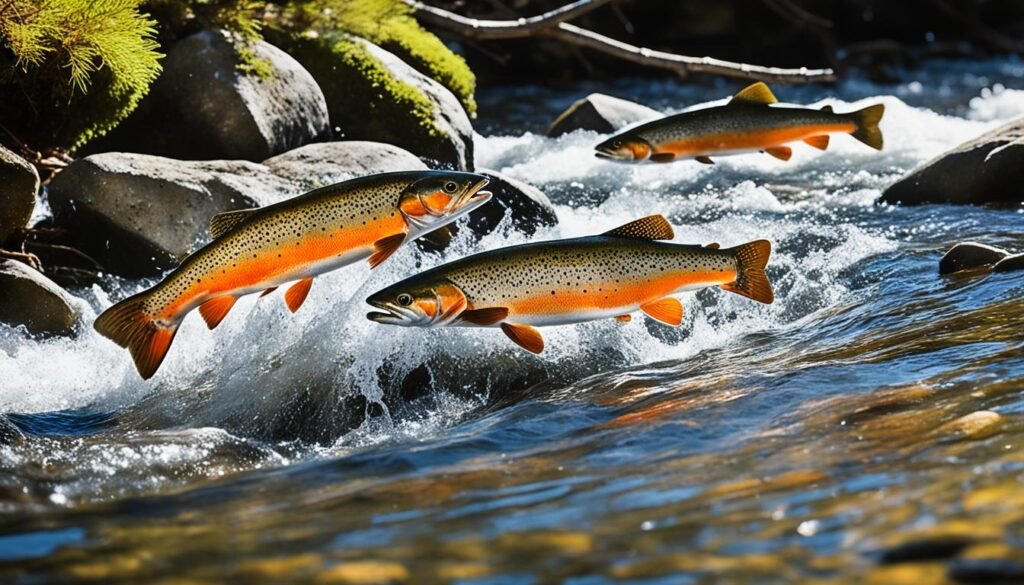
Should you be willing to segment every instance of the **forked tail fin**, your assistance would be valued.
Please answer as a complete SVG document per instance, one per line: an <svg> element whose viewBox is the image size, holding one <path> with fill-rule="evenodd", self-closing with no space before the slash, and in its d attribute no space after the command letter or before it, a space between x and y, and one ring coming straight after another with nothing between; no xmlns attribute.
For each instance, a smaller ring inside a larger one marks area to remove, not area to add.
<svg viewBox="0 0 1024 585"><path fill-rule="evenodd" d="M737 256L737 276L734 282L722 285L723 289L730 291L763 303L770 304L774 301L774 294L764 270L771 253L771 243L766 240L759 240L730 249Z"/></svg>
<svg viewBox="0 0 1024 585"><path fill-rule="evenodd" d="M878 150L883 149L883 137L879 125L884 113L884 104L876 104L850 114L853 118L857 128L851 135L869 146Z"/></svg>
<svg viewBox="0 0 1024 585"><path fill-rule="evenodd" d="M173 340L177 330L177 325L167 328L158 326L150 315L145 312L143 307L148 294L144 292L128 298L114 305L102 313L94 323L94 328L100 333L130 351L139 373L144 380L153 376L162 362Z"/></svg>

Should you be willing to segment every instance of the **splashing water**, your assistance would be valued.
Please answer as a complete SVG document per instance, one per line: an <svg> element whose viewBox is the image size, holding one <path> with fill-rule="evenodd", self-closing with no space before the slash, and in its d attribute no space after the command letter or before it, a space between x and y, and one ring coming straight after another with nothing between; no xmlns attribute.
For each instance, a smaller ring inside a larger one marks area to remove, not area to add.
<svg viewBox="0 0 1024 585"><path fill-rule="evenodd" d="M599 160L591 152L600 135L582 131L554 139L512 128L536 129L579 95L526 88L481 95L484 134L476 137L477 164L536 184L555 202L560 224L528 238L503 226L480 240L463 231L441 256L406 246L376 271L357 265L318 278L304 307L293 316L277 296L243 298L214 333L190 315L156 378L140 382L126 352L86 327L76 339L35 340L15 328L0 328L0 514L0 582L77 581L152 582L167 576L240 581L326 581L347 571L381 571L411 582L522 583L579 579L579 584L661 577L684 583L712 573L737 583L839 578L887 571L884 556L908 541L961 537L963 547L917 567L953 575L970 547L997 544L1014 557L1013 518L1002 506L1020 483L1024 369L1020 275L1004 274L969 280L937 277L937 258L953 242L971 239L1024 250L1023 210L876 207L874 201L891 181L940 152L1024 113L1024 70L1014 61L977 64L966 72L942 63L917 80L886 88L856 79L832 89L782 88L782 100L848 111L885 102L885 151L874 152L849 137L835 136L827 153L798 145L788 164L760 154L718 159L717 164L621 165ZM427 330L383 327L365 319L367 295L410 274L483 249L598 233L651 213L664 213L676 227L676 242L730 246L765 237L776 247L768 269L778 300L768 307L716 289L684 294L684 326L673 330L641 318L545 329L545 355L527 355L494 329ZM668 113L731 90L631 80L603 90L647 102ZM115 300L153 284L109 278L91 289L74 291L87 305L87 323ZM973 411L996 412L991 434L970 436L950 424ZM987 532L961 527L988 523Z"/></svg>

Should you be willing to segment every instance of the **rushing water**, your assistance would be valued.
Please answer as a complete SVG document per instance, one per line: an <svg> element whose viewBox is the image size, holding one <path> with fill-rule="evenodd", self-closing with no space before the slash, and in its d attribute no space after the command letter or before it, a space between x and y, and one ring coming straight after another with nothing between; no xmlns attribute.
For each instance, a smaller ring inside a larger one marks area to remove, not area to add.
<svg viewBox="0 0 1024 585"><path fill-rule="evenodd" d="M937 260L950 244L969 239L1024 251L1024 211L934 206L899 208L872 204L885 186L921 162L1024 111L1024 63L935 63L892 86L851 80L834 87L781 88L781 99L848 110L882 100L886 150L874 152L848 137L835 137L827 153L798 145L788 164L762 154L719 159L713 167L690 162L637 168L600 161L590 151L599 136L583 131L552 140L537 133L561 108L592 89L641 99L667 112L729 94L737 85L694 86L637 80L567 92L526 88L485 93L476 147L479 164L537 184L556 202L561 225L536 234L541 239L593 234L653 212L670 217L680 242L729 246L764 237L776 243L769 271L778 301L767 307L717 289L685 294L685 325L676 331L641 318L545 329L548 350L539 358L517 349L498 330L386 328L365 319L367 294L420 269L479 250L527 241L506 229L474 242L465 231L442 257L406 247L375 272L355 265L319 279L303 309L292 316L277 296L244 298L214 333L190 315L159 374L148 383L139 381L126 352L89 330L72 340L34 340L13 328L0 331L0 466L0 583L204 583L241 582L575 583L986 582L1024 570L1024 279L1019 273L950 278L937 276ZM150 283L112 279L80 292L90 320L111 301Z"/></svg>

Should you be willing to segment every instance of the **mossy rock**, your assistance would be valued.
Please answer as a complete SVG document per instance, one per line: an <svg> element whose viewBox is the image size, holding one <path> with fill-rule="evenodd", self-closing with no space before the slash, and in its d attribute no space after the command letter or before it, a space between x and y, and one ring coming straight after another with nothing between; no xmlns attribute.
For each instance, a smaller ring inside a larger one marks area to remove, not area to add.
<svg viewBox="0 0 1024 585"><path fill-rule="evenodd" d="M284 48L310 72L322 89L327 102L332 128L346 139L379 141L400 146L426 160L433 166L465 170L472 169L472 128L467 114L457 98L441 84L420 73L393 54L362 38L345 35L333 35L316 37L276 34L271 36L271 41Z"/></svg>

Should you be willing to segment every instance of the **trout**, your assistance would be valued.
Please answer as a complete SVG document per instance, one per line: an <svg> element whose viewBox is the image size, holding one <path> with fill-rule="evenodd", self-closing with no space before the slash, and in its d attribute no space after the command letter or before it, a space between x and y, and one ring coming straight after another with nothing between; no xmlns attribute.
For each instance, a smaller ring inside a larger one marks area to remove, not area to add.
<svg viewBox="0 0 1024 585"><path fill-rule="evenodd" d="M113 305L97 318L94 329L130 351L141 378L149 379L160 366L184 317L197 306L209 329L215 328L225 317L240 296L262 291L264 295L287 283L293 283L283 296L290 311L296 312L306 299L315 276L367 258L372 269L390 257L403 243L437 230L487 202L492 193L480 190L489 182L485 176L463 172L414 171L379 174L335 184L263 208L228 212L214 216L210 223L211 242L191 255L156 286Z"/></svg>
<svg viewBox="0 0 1024 585"><path fill-rule="evenodd" d="M541 353L545 342L536 327L569 324L608 318L628 321L631 313L639 310L658 321L675 327L682 324L683 306L673 295L714 285L763 303L773 303L774 296L764 271L772 246L764 239L724 250L714 243L706 246L665 243L674 237L672 226L660 215L652 215L596 236L526 244L475 254L418 274L371 295L366 302L381 311L370 312L366 317L379 323L413 327L463 326L472 327L499 327L511 340L530 352Z"/></svg>
<svg viewBox="0 0 1024 585"><path fill-rule="evenodd" d="M645 123L622 132L596 146L596 157L617 161L635 163L649 162L662 163L691 158L706 164L714 164L710 156L760 151L785 161L790 159L793 150L786 143L802 141L821 150L828 149L830 134L837 133L849 134L870 147L882 150L883 139L879 124L884 112L884 104L876 104L854 112L836 114L828 104L819 110L796 107L769 107L778 101L764 82L758 82L737 93L727 105L712 107L681 113Z"/></svg>

